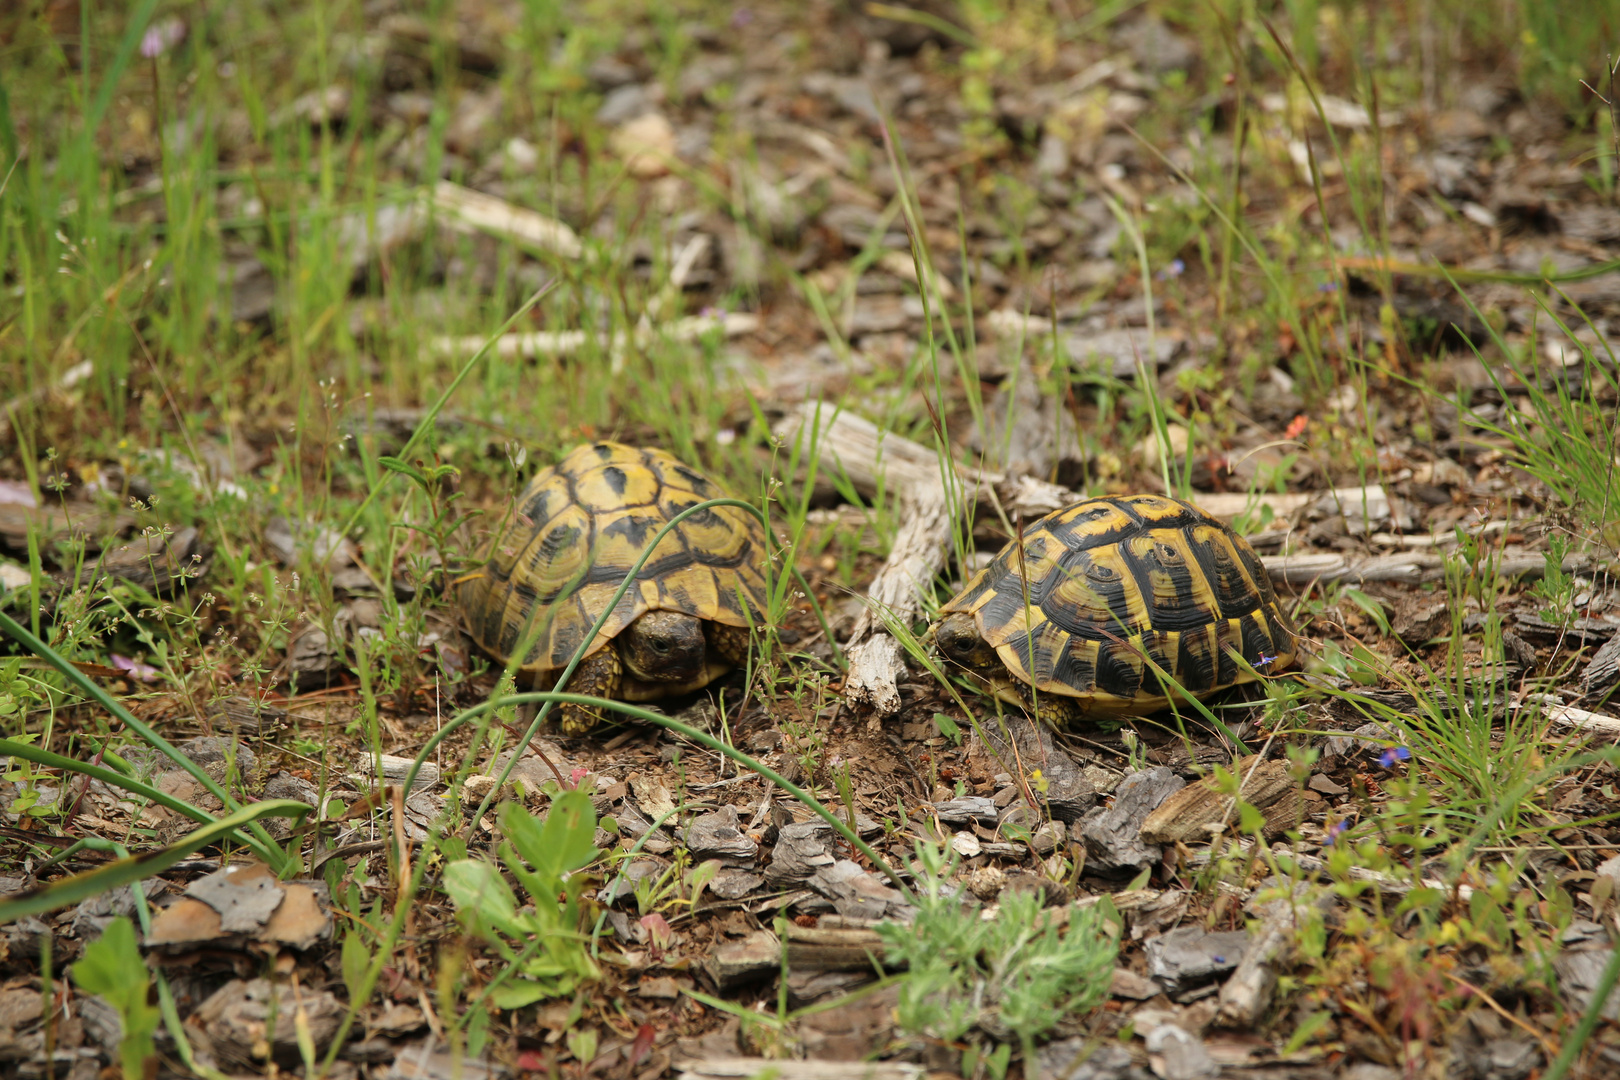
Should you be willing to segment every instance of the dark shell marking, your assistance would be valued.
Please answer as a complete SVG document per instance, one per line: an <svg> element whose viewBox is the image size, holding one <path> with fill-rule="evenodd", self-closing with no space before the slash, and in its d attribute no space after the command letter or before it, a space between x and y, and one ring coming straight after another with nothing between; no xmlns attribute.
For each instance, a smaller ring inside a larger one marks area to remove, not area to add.
<svg viewBox="0 0 1620 1080"><path fill-rule="evenodd" d="M462 580L457 593L471 637L496 657L509 658L527 632L539 633L522 669L537 673L564 668L638 557L663 525L683 510L724 494L711 480L662 451L602 442L581 446L531 480L517 500L518 515L498 539L483 570ZM767 607L763 567L769 548L759 521L738 507L719 507L694 514L673 530L653 553L586 653L591 656L642 614L654 610L677 611L732 627L757 625Z"/></svg>
<svg viewBox="0 0 1620 1080"><path fill-rule="evenodd" d="M1150 659L1187 691L1200 697L1252 678L1230 655L1234 651L1263 673L1279 669L1294 660L1296 636L1251 545L1222 523L1189 503L1159 496L1139 495L1086 500L1045 516L1010 543L940 611L973 613L979 633L994 647L1011 675L1041 692L1077 699L1068 711L1094 717L1152 711L1169 703L1160 680L1145 660Z"/></svg>

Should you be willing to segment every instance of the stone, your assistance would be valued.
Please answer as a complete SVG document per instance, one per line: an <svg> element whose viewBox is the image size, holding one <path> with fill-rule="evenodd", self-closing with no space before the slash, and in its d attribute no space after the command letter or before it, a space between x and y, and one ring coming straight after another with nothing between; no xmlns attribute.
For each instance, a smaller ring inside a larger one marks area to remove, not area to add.
<svg viewBox="0 0 1620 1080"><path fill-rule="evenodd" d="M1231 971L1239 965L1249 944L1249 936L1246 931L1208 932L1196 925L1170 931L1148 940L1145 945L1150 975L1169 993L1175 993L1206 982L1220 974Z"/></svg>

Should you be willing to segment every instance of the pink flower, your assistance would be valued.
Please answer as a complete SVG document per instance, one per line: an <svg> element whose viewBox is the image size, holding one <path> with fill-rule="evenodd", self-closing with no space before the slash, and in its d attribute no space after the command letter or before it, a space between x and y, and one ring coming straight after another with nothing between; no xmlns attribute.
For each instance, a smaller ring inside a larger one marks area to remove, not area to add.
<svg viewBox="0 0 1620 1080"><path fill-rule="evenodd" d="M161 677L161 673L155 668L145 663L128 658L118 654L110 654L111 666L127 674L137 680L150 683L156 681Z"/></svg>
<svg viewBox="0 0 1620 1080"><path fill-rule="evenodd" d="M187 31L186 25L179 17L170 15L149 26L142 38L140 49L142 57L153 59L168 52L185 38Z"/></svg>

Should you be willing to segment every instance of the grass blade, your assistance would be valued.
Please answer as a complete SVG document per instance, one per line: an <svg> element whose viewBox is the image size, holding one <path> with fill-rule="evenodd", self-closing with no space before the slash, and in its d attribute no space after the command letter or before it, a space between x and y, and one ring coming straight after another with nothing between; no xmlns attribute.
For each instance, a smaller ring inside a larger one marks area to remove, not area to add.
<svg viewBox="0 0 1620 1080"><path fill-rule="evenodd" d="M71 905L121 886L130 884L159 873L197 851L228 838L233 834L265 817L301 817L313 811L311 806L295 800L277 799L257 802L211 824L198 829L178 842L160 850L120 859L105 866L0 901L0 924Z"/></svg>
<svg viewBox="0 0 1620 1080"><path fill-rule="evenodd" d="M234 797L199 765L180 751L144 722L140 720L43 641L0 611L0 628L34 654L56 668L71 683L145 741L195 778L226 807L234 811L242 809ZM284 868L287 860L277 844L253 817L245 822L260 842L253 847L278 873Z"/></svg>

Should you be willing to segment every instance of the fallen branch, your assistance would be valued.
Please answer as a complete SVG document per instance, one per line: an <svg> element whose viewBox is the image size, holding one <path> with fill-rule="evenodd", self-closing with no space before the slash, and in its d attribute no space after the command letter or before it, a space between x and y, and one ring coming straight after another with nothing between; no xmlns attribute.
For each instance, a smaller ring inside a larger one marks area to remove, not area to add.
<svg viewBox="0 0 1620 1080"><path fill-rule="evenodd" d="M490 195L442 179L433 189L432 201L435 208L449 216L452 223L473 230L488 233L571 260L582 257L583 247L577 233L564 223Z"/></svg>
<svg viewBox="0 0 1620 1080"><path fill-rule="evenodd" d="M633 335L595 334L579 330L508 334L498 338L493 351L502 358L525 358L566 355L581 351L593 340L600 341L610 354L618 354L632 340L640 347L662 338L683 342L696 340L718 328L728 338L756 331L761 323L757 315L749 313L728 313L719 317L704 315L686 317L662 326L638 328ZM431 339L430 348L439 354L462 354L482 346L484 338L477 336L444 336Z"/></svg>

